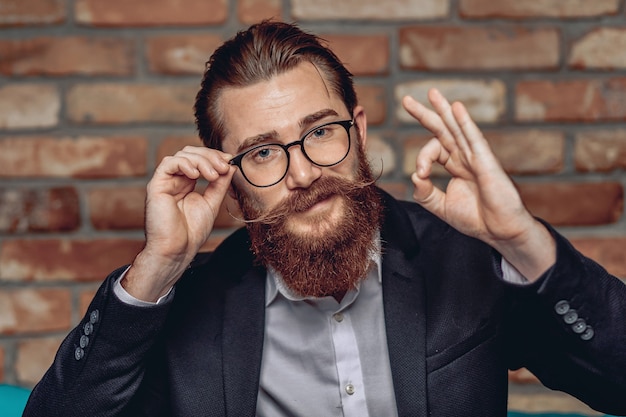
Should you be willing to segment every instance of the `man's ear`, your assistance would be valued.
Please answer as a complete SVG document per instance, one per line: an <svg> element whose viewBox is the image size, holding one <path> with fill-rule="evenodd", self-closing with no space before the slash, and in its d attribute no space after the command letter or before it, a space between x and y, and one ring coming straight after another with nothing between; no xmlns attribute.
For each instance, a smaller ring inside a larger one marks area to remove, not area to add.
<svg viewBox="0 0 626 417"><path fill-rule="evenodd" d="M357 129L359 133L360 145L363 149L365 149L367 137L367 121L365 111L363 106L358 105L354 108L353 115L353 119Z"/></svg>

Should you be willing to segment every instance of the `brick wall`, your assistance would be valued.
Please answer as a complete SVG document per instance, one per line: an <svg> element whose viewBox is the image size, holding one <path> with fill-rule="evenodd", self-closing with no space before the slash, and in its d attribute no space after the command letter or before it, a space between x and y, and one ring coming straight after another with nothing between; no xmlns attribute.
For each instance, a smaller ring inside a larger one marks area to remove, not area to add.
<svg viewBox="0 0 626 417"><path fill-rule="evenodd" d="M450 98L462 100L480 123L507 171L514 177L530 210L559 227L580 249L619 276L626 277L624 193L626 182L626 31L623 0L499 0L230 0L105 0L0 0L0 381L32 386L47 368L62 337L77 323L97 286L111 269L130 261L141 246L144 187L159 160L186 144L199 144L194 132L192 107L205 61L219 43L250 23L272 16L298 23L324 36L355 75L361 102L366 106L370 126L369 153L376 168L385 167L379 184L400 198L411 198L410 176L418 149L429 136L399 108L399 98L407 93L423 100L428 87L437 86ZM511 407L521 409L587 410L577 402L545 391L524 371L512 374ZM238 224L223 212L209 249Z"/></svg>

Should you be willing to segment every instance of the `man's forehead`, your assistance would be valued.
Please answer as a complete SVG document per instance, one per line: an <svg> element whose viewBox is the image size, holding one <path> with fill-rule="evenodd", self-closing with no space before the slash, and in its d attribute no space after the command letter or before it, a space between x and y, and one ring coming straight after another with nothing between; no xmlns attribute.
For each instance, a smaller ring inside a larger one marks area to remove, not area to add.
<svg viewBox="0 0 626 417"><path fill-rule="evenodd" d="M315 66L307 62L301 64L290 70L263 81L243 87L226 87L220 96L220 105L224 123L225 135L223 144L225 150L233 152L240 142L251 136L268 134L297 126L304 128L315 122L316 116L321 113L329 114L333 111L336 115L346 113L345 106L336 92L328 88L327 83Z"/></svg>

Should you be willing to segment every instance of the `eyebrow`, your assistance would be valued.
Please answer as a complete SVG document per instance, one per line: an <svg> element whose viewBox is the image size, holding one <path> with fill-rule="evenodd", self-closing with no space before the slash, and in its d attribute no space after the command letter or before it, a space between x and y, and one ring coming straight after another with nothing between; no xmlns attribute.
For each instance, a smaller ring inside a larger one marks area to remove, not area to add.
<svg viewBox="0 0 626 417"><path fill-rule="evenodd" d="M253 147L261 143L278 140L279 136L278 132L274 130L249 137L243 140L237 149L237 153L241 153L245 149ZM304 130L306 128L310 127L314 124L327 117L334 116L338 116L338 113L334 109L327 108L303 117L298 123L299 127Z"/></svg>

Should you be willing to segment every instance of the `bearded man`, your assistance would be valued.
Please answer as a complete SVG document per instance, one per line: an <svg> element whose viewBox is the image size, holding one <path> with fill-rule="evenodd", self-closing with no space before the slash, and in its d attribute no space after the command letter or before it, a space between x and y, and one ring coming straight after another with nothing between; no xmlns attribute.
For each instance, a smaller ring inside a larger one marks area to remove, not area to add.
<svg viewBox="0 0 626 417"><path fill-rule="evenodd" d="M560 234L530 214L462 104L450 104L435 89L428 93L434 112L407 96L403 107L435 136L416 157L414 203L397 201L376 187L364 153L368 129L365 111L358 103L350 73L318 38L286 23L264 22L243 31L220 47L209 60L195 106L198 130L205 147L188 147L161 162L147 188L145 246L131 265L113 272L99 289L84 318L63 343L52 367L33 391L24 416L471 416L505 416L507 412L507 370L527 366L549 387L566 391L605 413L626 413L626 289L622 282L576 251ZM212 254L197 254L210 235L220 206L228 192L238 201L246 226L227 238ZM434 187L430 175L433 163L443 164L452 178L445 192ZM195 191L198 179L209 181L204 191Z"/></svg>

